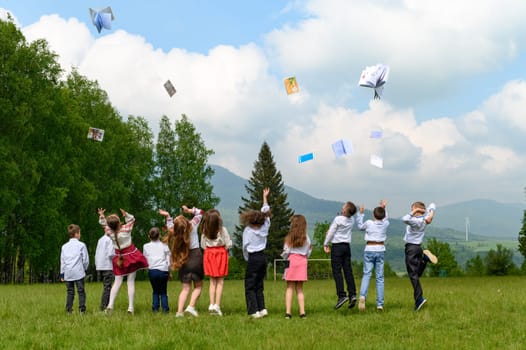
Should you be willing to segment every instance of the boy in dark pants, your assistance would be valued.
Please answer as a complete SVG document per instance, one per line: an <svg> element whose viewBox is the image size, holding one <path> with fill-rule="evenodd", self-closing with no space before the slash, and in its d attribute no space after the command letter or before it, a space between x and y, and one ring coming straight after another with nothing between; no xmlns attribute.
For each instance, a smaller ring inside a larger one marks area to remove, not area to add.
<svg viewBox="0 0 526 350"><path fill-rule="evenodd" d="M97 244L95 256L95 263L99 278L103 283L103 289L100 304L100 310L103 311L107 308L109 301L111 289L114 279L112 259L115 254L115 250L111 239L105 232L99 239Z"/></svg>
<svg viewBox="0 0 526 350"><path fill-rule="evenodd" d="M73 305L75 289L75 284L79 298L79 311L83 314L86 310L86 306L85 304L86 298L84 286L85 272L88 268L89 264L89 258L87 248L84 243L79 241L80 237L80 227L74 224L68 225L68 231L70 240L62 246L60 260L60 273L61 281L65 281L67 290L66 311L71 314Z"/></svg>
<svg viewBox="0 0 526 350"><path fill-rule="evenodd" d="M352 228L354 224L354 216L357 210L355 205L349 201L343 205L341 215L336 216L330 226L324 242L324 251L331 254L331 264L333 275L335 281L338 300L335 306L335 310L339 308L349 300L349 308L355 307L356 301L356 290L351 263L351 251L350 247L352 235ZM344 284L343 277L347 285L348 296L344 289ZM329 243L333 246L329 249Z"/></svg>
<svg viewBox="0 0 526 350"><path fill-rule="evenodd" d="M421 202L414 202L411 207L411 213L404 216L402 220L407 224L406 231L404 238L405 243L405 259L406 267L414 292L415 305L414 310L419 311L427 301L423 296L422 288L419 279L422 275L429 261L435 265L438 261L437 257L428 250L422 250L421 245L423 241L426 226L432 222L436 207L432 202L427 213L425 204Z"/></svg>

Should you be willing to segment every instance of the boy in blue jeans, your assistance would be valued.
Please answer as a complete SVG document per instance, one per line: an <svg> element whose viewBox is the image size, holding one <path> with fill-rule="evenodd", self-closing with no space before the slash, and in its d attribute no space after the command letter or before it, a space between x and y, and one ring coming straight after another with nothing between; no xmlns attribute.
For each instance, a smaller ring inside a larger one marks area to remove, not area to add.
<svg viewBox="0 0 526 350"><path fill-rule="evenodd" d="M364 259L363 274L360 289L360 295L358 305L358 310L365 311L365 305L370 279L374 267L376 278L376 299L377 311L383 311L384 305L384 267L385 243L387 236L387 230L389 223L386 207L387 201L381 200L380 205L373 210L374 220L363 221L364 217L364 207L360 206L357 218L357 225L360 230L365 232L365 237L366 245L364 251Z"/></svg>
<svg viewBox="0 0 526 350"><path fill-rule="evenodd" d="M85 272L88 268L89 264L89 258L86 245L82 242L80 242L80 227L74 224L68 225L68 231L70 240L62 246L60 259L61 263L60 268L60 273L61 281L65 281L67 290L66 311L71 314L74 298L74 290L76 285L79 298L79 311L83 314L86 310L85 302L86 298L84 287Z"/></svg>
<svg viewBox="0 0 526 350"><path fill-rule="evenodd" d="M422 250L421 246L423 241L426 226L432 222L435 212L436 207L434 203L431 203L427 211L424 203L420 202L414 202L411 206L411 213L402 217L402 221L407 224L406 231L404 238L405 243L405 260L407 272L413 287L415 304L414 311L419 311L427 301L423 296L423 291L419 281L429 261L435 265L438 261L437 257L428 250Z"/></svg>

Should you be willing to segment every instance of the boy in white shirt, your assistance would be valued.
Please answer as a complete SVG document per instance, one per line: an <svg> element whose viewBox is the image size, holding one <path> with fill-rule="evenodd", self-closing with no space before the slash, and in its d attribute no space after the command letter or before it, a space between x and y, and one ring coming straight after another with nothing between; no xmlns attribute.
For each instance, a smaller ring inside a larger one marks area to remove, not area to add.
<svg viewBox="0 0 526 350"><path fill-rule="evenodd" d="M74 224L68 225L68 231L70 240L62 246L60 260L60 273L61 281L65 281L67 290L66 309L67 313L71 313L74 299L75 287L76 286L79 298L79 311L84 314L86 310L85 302L86 300L84 285L86 273L85 272L89 266L89 258L87 248L84 243L79 241L80 237L80 227Z"/></svg>
<svg viewBox="0 0 526 350"><path fill-rule="evenodd" d="M100 304L100 310L103 311L107 308L109 301L112 284L114 279L112 259L115 254L115 250L111 239L105 232L102 237L99 238L96 249L95 258L95 263L99 278L103 283L103 289Z"/></svg>
<svg viewBox="0 0 526 350"><path fill-rule="evenodd" d="M387 230L389 223L386 207L387 202L383 199L378 207L373 210L374 220L368 220L364 222L364 207L360 206L357 218L357 223L358 229L365 232L365 237L366 245L364 249L364 259L363 274L360 289L360 295L358 305L359 311L364 311L369 284L373 268L375 269L376 285L376 299L377 311L383 311L384 305L384 271L385 243L387 236Z"/></svg>
<svg viewBox="0 0 526 350"><path fill-rule="evenodd" d="M402 221L407 224L406 231L404 238L405 243L405 260L407 272L413 287L415 304L414 310L419 311L427 301L423 296L423 291L419 281L429 261L435 265L438 261L437 257L428 250L422 250L421 245L423 241L426 226L430 224L434 217L436 207L434 203L431 203L427 211L424 203L420 202L414 202L411 206L411 213L402 217Z"/></svg>

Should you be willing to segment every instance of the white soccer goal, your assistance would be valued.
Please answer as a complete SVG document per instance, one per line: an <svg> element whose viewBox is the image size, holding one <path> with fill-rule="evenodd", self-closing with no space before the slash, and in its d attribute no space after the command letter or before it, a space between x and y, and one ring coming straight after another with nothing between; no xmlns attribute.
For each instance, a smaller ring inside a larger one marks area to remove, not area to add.
<svg viewBox="0 0 526 350"><path fill-rule="evenodd" d="M332 278L332 272L330 263L331 259L308 259L308 267L308 272L309 278L318 279L323 279ZM277 278L278 268L277 270L278 265L284 266L286 259L274 259L273 266L274 282ZM317 268L312 268L314 264L319 265L324 265L315 267ZM316 270L315 274L309 270ZM315 263L317 262L326 262L324 263Z"/></svg>

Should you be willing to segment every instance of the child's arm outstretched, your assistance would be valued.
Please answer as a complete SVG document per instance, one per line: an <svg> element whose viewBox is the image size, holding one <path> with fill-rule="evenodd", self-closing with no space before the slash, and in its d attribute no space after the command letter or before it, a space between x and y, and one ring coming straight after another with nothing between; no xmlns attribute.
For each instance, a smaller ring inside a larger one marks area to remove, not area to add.
<svg viewBox="0 0 526 350"><path fill-rule="evenodd" d="M358 229L362 231L366 230L367 226L364 222L364 211L365 209L363 203L359 208L359 212L357 216L357 225Z"/></svg>
<svg viewBox="0 0 526 350"><path fill-rule="evenodd" d="M426 223L427 224L431 224L432 220L433 220L436 208L436 205L433 203L432 202L429 206L428 210L428 214L425 219Z"/></svg>
<svg viewBox="0 0 526 350"><path fill-rule="evenodd" d="M201 219L204 213L204 211L195 207L191 208L189 208L185 205L183 205L182 208L184 212L189 214L193 214L194 216L191 221L193 223L191 224L198 225L201 221Z"/></svg>
<svg viewBox="0 0 526 350"><path fill-rule="evenodd" d="M166 224L168 229L172 228L173 226L173 220L171 216L170 217L170 213L165 210L161 209L159 209L159 214L165 217L166 219Z"/></svg>

